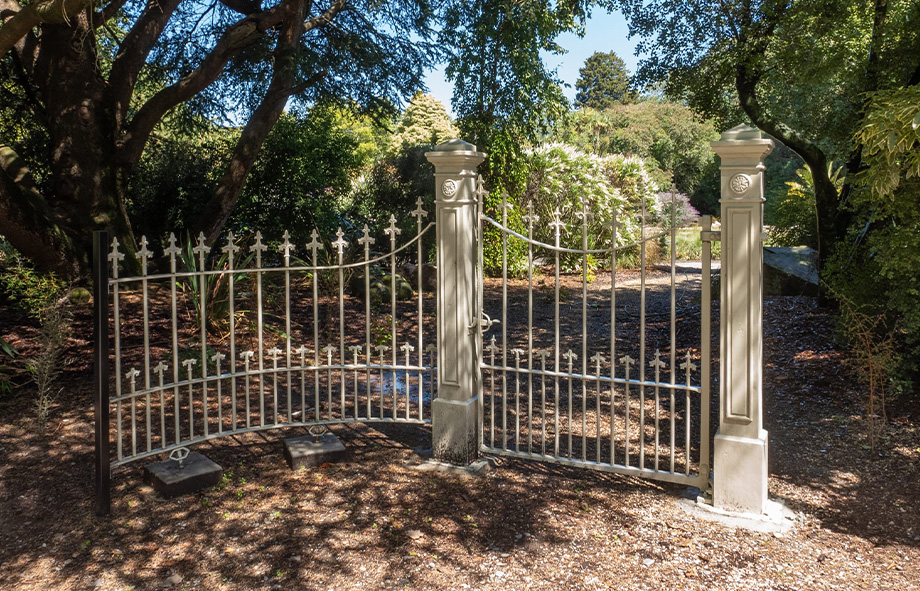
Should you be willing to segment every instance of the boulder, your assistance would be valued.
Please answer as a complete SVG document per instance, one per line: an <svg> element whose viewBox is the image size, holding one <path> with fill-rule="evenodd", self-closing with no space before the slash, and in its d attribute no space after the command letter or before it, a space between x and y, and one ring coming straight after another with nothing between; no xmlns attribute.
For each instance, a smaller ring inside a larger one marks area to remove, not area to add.
<svg viewBox="0 0 920 591"><path fill-rule="evenodd" d="M433 293L437 291L437 266L425 262L422 266L422 290L426 292ZM415 290L419 290L418 283L418 265L411 263L406 263L400 267L401 273Z"/></svg>

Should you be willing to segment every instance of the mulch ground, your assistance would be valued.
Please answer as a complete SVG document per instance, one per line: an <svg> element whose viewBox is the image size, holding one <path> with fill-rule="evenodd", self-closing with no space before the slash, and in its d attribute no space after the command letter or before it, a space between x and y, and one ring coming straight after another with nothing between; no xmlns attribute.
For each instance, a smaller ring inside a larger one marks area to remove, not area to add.
<svg viewBox="0 0 920 591"><path fill-rule="evenodd" d="M891 400L876 451L870 451L861 403L865 392L854 382L835 337L832 318L807 297L777 297L765 301L765 427L770 433L770 493L798 513L794 529L784 534L756 533L700 520L681 509L682 488L632 478L513 460L499 460L495 469L475 479L420 472L414 449L431 444L427 427L389 425L333 428L351 452L347 462L299 472L290 472L281 454L281 439L303 430L277 431L220 440L195 448L226 468L223 484L197 495L163 501L142 483L140 462L115 471L111 517L93 516L91 324L87 309L76 312L67 368L48 429L41 433L32 419L31 392L26 384L0 398L0 590L88 590L161 589L246 590L295 589L802 589L920 589L920 432L916 408ZM27 355L35 348L36 328L7 305L0 305L0 334Z"/></svg>

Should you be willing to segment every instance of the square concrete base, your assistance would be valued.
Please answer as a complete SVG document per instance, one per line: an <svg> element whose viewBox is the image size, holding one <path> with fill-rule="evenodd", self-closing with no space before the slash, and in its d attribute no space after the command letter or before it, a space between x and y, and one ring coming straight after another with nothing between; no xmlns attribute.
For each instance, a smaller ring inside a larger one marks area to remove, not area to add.
<svg viewBox="0 0 920 591"><path fill-rule="evenodd" d="M437 398L432 403L433 459L438 462L463 466L469 465L478 458L479 446L479 431L478 396L467 400L460 401Z"/></svg>
<svg viewBox="0 0 920 591"><path fill-rule="evenodd" d="M342 461L346 455L346 448L331 431L319 436L308 435L303 437L284 439L284 455L289 465L292 470L315 467L325 463Z"/></svg>
<svg viewBox="0 0 920 591"><path fill-rule="evenodd" d="M762 429L757 439L731 435L717 434L714 439L714 459L713 506L717 509L734 513L761 515L766 511L768 500L768 453L767 432Z"/></svg>
<svg viewBox="0 0 920 591"><path fill-rule="evenodd" d="M165 498L170 498L194 492L217 485L222 480L223 468L198 452L189 454L183 461L181 469L177 461L171 460L145 465L143 480L159 494Z"/></svg>

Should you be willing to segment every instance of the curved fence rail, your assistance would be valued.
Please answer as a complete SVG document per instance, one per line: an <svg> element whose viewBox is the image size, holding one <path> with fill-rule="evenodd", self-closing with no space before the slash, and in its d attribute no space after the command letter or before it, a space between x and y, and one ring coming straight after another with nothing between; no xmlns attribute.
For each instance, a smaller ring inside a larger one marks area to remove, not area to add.
<svg viewBox="0 0 920 591"><path fill-rule="evenodd" d="M670 224L665 230L648 227L646 202L632 214L633 224L617 223L617 212L611 212L609 240L599 245L588 229L593 215L587 203L567 219L556 209L549 220L540 220L529 203L521 218L524 228L517 232L510 227L507 200L503 197L500 221L481 214L484 232L487 223L500 234L503 274L500 286L483 285L482 310L500 326L486 332L483 359L483 448L485 452L584 467L694 485L707 490L709 473L710 355L710 243L704 240L702 259L698 268L681 267L676 260L676 205L672 195ZM509 253L526 251L526 279L508 278ZM561 245L562 231L574 223L580 246ZM555 237L552 244L534 239L535 229L541 222ZM634 258L638 269L618 270L618 258L628 254ZM650 264L649 250L663 247L669 259ZM709 218L702 219L703 232L709 232Z"/></svg>
<svg viewBox="0 0 920 591"><path fill-rule="evenodd" d="M430 403L437 389L434 329L424 318L433 316L434 295L424 293L428 269L405 260L423 261L422 238L433 229L419 203L416 210L417 236L397 247L399 229L393 216L384 232L390 247L379 253L367 227L350 241L340 227L332 242L324 243L315 230L309 243L298 249L286 231L272 258L260 232L247 241L229 234L217 257L202 236L181 246L171 234L159 266L167 272L150 272L156 262L144 236L137 253L140 275L120 276L125 256L116 239L109 242L105 256L109 276L101 276L112 314L104 314L96 347L113 344L112 354L96 353L111 362L111 375L97 375L97 401L106 420L98 422L97 449L105 456L111 443L111 467L223 436L288 426L380 421L418 423L430 422Z"/></svg>

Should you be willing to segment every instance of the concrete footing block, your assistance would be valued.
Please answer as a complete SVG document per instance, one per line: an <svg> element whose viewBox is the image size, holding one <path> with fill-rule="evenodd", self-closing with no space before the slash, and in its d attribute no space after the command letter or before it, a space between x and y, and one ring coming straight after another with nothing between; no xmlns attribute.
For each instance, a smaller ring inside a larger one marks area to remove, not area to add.
<svg viewBox="0 0 920 591"><path fill-rule="evenodd" d="M314 467L327 463L332 463L344 460L347 452L345 447L333 433L327 432L317 436L310 435L284 440L284 455L291 469L296 470Z"/></svg>
<svg viewBox="0 0 920 591"><path fill-rule="evenodd" d="M442 462L435 460L429 460L413 466L416 470L423 471L434 472L442 474L469 477L482 475L494 468L495 464L494 458L488 457L482 457L477 460L467 465L456 465Z"/></svg>
<svg viewBox="0 0 920 591"><path fill-rule="evenodd" d="M176 460L169 460L145 465L143 479L145 483L149 485L160 495L165 498L171 498L191 493L220 484L223 473L221 466L199 453L195 452L188 455L181 463Z"/></svg>

